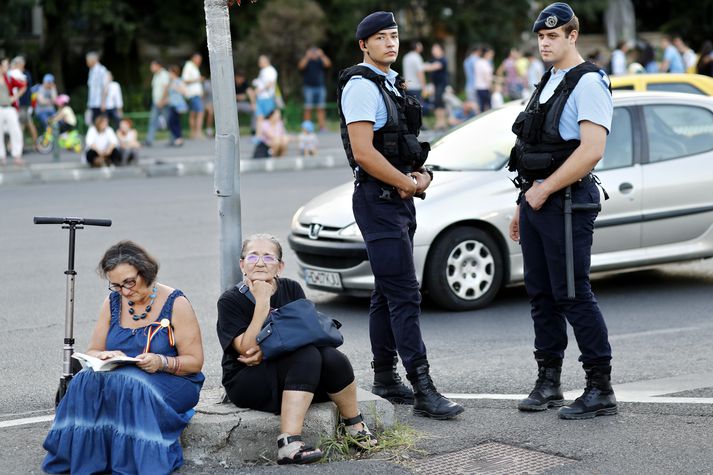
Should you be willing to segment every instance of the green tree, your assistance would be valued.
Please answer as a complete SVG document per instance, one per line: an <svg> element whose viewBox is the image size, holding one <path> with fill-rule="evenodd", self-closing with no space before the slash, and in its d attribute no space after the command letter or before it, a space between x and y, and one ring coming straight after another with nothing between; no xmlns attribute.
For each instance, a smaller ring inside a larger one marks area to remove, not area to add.
<svg viewBox="0 0 713 475"><path fill-rule="evenodd" d="M283 0L279 1L265 2L265 6L258 15L255 27L247 40L237 42L236 49L242 63L255 64L259 55L266 54L271 58L272 63L279 71L279 83L283 93L288 97L298 91L301 84L300 75L296 65L308 47L321 44L325 36L325 14L318 3L312 0Z"/></svg>

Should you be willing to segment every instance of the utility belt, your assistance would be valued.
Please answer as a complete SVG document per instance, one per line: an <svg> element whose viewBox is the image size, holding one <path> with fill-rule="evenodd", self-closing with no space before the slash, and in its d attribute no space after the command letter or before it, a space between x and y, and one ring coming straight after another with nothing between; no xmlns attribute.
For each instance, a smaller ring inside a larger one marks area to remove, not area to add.
<svg viewBox="0 0 713 475"><path fill-rule="evenodd" d="M597 178L593 173L589 173L583 177L570 185L573 190L577 189L577 188L589 185L592 182L598 182ZM520 184L520 188L522 193L526 193L533 185L536 180L529 180L519 175L518 179Z"/></svg>
<svg viewBox="0 0 713 475"><path fill-rule="evenodd" d="M381 181L366 173L358 167L354 171L355 181L358 183L374 182L382 190L379 198L383 200L390 201L396 198L399 198L398 190L394 186ZM414 171L410 168L406 169L396 167L397 169L405 175ZM425 192L415 194L414 196L425 200Z"/></svg>

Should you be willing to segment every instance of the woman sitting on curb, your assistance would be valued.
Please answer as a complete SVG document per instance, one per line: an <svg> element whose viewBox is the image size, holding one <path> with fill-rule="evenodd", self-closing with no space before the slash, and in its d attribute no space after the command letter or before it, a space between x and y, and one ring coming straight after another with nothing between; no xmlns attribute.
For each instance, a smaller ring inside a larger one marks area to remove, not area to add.
<svg viewBox="0 0 713 475"><path fill-rule="evenodd" d="M244 274L244 283L255 298L255 305L237 286L225 292L218 301L218 335L223 351L223 384L231 401L238 406L280 414L280 435L278 439L278 464L304 464L314 462L322 458L322 450L305 446L301 436L305 415L312 402L334 401L339 409L345 429L351 440L363 450L376 446L377 440L366 425L359 411L356 395L357 388L352 367L346 356L334 348L309 345L270 361L264 361L256 337L272 308L277 308L306 296L297 282L277 276L284 270L281 245L275 237L267 234L256 234L245 239L242 246L240 266Z"/></svg>

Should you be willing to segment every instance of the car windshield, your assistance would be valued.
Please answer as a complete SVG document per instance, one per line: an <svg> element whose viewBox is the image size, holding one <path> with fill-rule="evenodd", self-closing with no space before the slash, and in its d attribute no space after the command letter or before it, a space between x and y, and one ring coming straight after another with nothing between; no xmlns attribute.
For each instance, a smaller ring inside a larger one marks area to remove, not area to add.
<svg viewBox="0 0 713 475"><path fill-rule="evenodd" d="M501 108L493 110L473 118L445 135L432 144L432 150L426 163L435 169L452 170L496 170L502 168L507 162L516 137L511 131L511 127L519 112L524 109L524 104L520 102L509 104Z"/></svg>

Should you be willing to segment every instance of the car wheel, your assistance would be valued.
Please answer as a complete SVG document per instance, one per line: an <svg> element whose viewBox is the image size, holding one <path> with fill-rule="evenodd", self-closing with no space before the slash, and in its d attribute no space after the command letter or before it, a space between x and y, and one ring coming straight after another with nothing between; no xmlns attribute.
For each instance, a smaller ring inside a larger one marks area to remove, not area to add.
<svg viewBox="0 0 713 475"><path fill-rule="evenodd" d="M448 231L435 243L428 261L425 283L431 299L439 305L450 310L471 310L484 307L491 302L501 287L504 273L503 255L495 240L485 231L470 227L457 227Z"/></svg>

